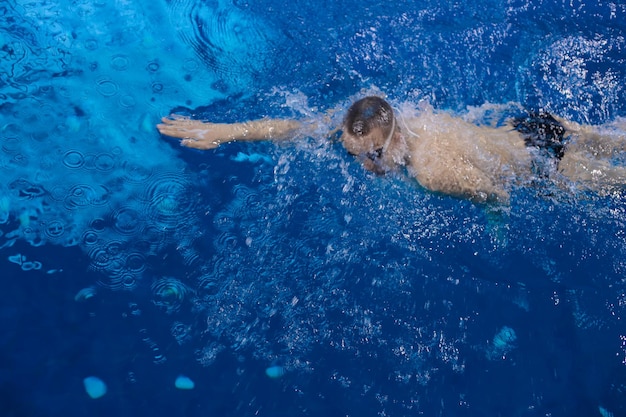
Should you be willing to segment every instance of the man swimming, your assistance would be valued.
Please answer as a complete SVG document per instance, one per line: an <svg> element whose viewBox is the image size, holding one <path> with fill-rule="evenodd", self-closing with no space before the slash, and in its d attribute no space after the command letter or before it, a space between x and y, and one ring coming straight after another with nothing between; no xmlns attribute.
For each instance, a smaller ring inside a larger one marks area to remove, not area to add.
<svg viewBox="0 0 626 417"><path fill-rule="evenodd" d="M389 103L378 96L369 96L352 103L344 118L340 140L348 153L356 157L367 170L381 174L406 167L407 171L426 189L482 203L508 203L511 186L530 181L537 173L537 157L549 161L562 176L584 187L602 192L624 184L626 180L626 168L612 164L610 158L626 150L626 138L623 127L610 129L582 125L557 119L545 113L533 114L511 120L501 127L479 126L452 115L427 108L410 118L397 117ZM213 149L226 142L264 140L280 141L289 139L300 133L312 132L317 127L312 122L283 119L264 119L232 124L215 124L174 115L162 119L162 123L157 126L161 134L181 139L181 145L198 149Z"/></svg>

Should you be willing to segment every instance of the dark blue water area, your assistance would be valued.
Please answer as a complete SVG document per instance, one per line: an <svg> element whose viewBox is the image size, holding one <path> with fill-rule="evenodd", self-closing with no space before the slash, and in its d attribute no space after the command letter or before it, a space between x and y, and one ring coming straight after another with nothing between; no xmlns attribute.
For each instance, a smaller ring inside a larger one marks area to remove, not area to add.
<svg viewBox="0 0 626 417"><path fill-rule="evenodd" d="M255 357L254 348L241 349L236 355L223 349L208 367L200 366L195 355L209 337L204 334L203 315L183 309L172 317L153 305L153 293L143 284L131 291L100 292L92 299L76 303L75 294L84 286L104 279L88 268L90 262L78 249L16 245L10 249L40 260L50 271L22 271L18 265L6 264L2 306L2 385L4 415L94 415L205 415L209 414L252 415L254 410L267 415L341 415L354 413L369 415L382 408L392 415L411 415L411 401L416 401L423 413L449 412L454 415L597 415L598 403L620 412L623 406L623 366L615 355L616 337L622 328L619 318L606 319L606 303L614 277L606 266L614 261L611 249L590 251L586 246L552 240L538 246L531 236L496 260L488 259L487 249L462 241L433 256L432 262L404 265L399 274L407 277L418 271L426 279L372 290L370 277L397 279L381 270L405 257L404 251L390 243L380 242L380 247L342 266L328 300L325 320L312 322L331 331L354 337L354 320L340 309L365 305L381 327L379 338L409 342L411 338L402 327L414 321L428 321L441 335L456 335L463 341L448 354L462 357L462 371L448 368L439 356L422 353L421 362L434 362L438 368L425 384L412 379L399 383L389 369L406 370L388 351L392 342L370 344L348 339L344 343L358 345L356 350L313 344L305 355L313 370L292 370L280 380L270 380L263 374L268 361ZM589 235L570 220L574 212L552 213L541 217L541 229L557 229L572 242L589 242ZM518 338L515 348L500 359L487 358L488 342L503 324L515 328ZM146 282L158 275L184 273L177 250L162 250L161 259L151 260L145 274ZM107 396L94 401L83 393L82 378L94 374L108 382ZM177 344L170 329L173 321L182 321L194 326L186 343ZM291 267L293 283L277 281L301 295L300 269L316 261L303 261ZM263 338L281 340L284 324L278 316L262 334ZM174 390L173 381L182 372L197 383L194 391ZM533 265L534 250L541 249L555 262L547 273L541 265ZM224 328L225 337L255 337L255 330ZM601 316L600 322L581 329L579 313ZM266 294L256 291L240 297L248 302L278 295L269 289ZM285 244L292 244L302 235L286 229ZM458 212L459 201L451 200L436 204ZM603 225L592 234L607 235L615 225ZM289 250L276 245L276 262ZM298 211L297 225L305 222L307 214ZM222 295L225 306L239 295ZM210 252L213 243L195 243ZM305 205L315 209L315 199L308 199ZM321 250L310 240L309 251ZM363 386L377 394L365 396ZM378 251L385 259L372 259ZM355 278L348 282L342 280L345 275ZM291 313L283 310L285 322ZM549 280L561 276L561 283ZM525 236L514 229L512 235ZM512 228L528 227L523 223ZM608 244L601 238L598 245Z"/></svg>
<svg viewBox="0 0 626 417"><path fill-rule="evenodd" d="M274 1L8 1L0 5L0 410L1 416L431 416L626 416L626 262L626 198L621 188L601 195L576 189L563 190L543 178L513 191L510 207L488 207L426 191L403 173L378 177L364 171L325 131L295 143L231 143L206 153L182 148L173 140L159 136L154 126L161 117L173 112L218 122L233 122L262 117L306 117L332 108L331 123L338 123L350 100L367 93L383 91L396 107L427 101L436 108L462 114L468 106L515 103L526 109L543 109L582 123L603 124L626 117L626 7L620 3L571 1L389 2L328 1L283 3ZM108 387L102 398L90 398L83 381L94 375ZM180 374L192 379L196 387L186 390L174 386Z"/></svg>
<svg viewBox="0 0 626 417"><path fill-rule="evenodd" d="M623 7L606 3L591 4L583 2L548 1L534 2L514 1L451 2L394 2L393 7L383 3L325 2L321 4L292 4L270 9L263 3L245 5L260 15L267 15L290 40L278 65L293 68L282 79L286 86L302 89L320 106L344 97L363 85L374 84L392 96L403 99L427 96L436 107L458 109L487 102L497 103L516 101L529 108L546 108L563 111L566 106L570 118L587 121L607 120L608 113L623 114L623 100L611 100L610 109L603 102L604 93L592 89L589 82L595 75L609 72L622 80L624 76ZM586 62L583 72L571 71L571 64L579 60ZM568 101L555 99L566 88L573 89ZM600 41L580 45L585 39ZM314 78L303 83L303 75ZM606 53L597 54L598 48L604 49ZM268 80L261 77L260 84ZM321 6L323 15L317 12Z"/></svg>

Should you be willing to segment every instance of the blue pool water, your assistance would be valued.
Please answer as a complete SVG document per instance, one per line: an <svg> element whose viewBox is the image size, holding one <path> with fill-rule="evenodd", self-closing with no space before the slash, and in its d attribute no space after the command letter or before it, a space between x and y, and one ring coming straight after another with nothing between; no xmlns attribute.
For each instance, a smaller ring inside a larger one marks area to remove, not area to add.
<svg viewBox="0 0 626 417"><path fill-rule="evenodd" d="M295 144L229 144L205 153L182 149L156 132L157 120L173 111L215 121L236 121L262 117L314 117L330 109L330 125L337 125L350 101L372 92L384 92L396 107L425 103L480 121L504 105L546 110L581 123L603 124L626 118L626 5L618 2L563 0L404 1L386 2L337 1L295 2L229 0L4 0L0 5L0 326L0 416L626 416L626 196L619 190L603 196L545 185L515 189L510 206L497 213L466 201L431 194L402 176L379 178L369 175L322 131ZM83 381L92 376L106 384L106 392L96 393ZM181 374L195 382L192 390L174 386Z"/></svg>

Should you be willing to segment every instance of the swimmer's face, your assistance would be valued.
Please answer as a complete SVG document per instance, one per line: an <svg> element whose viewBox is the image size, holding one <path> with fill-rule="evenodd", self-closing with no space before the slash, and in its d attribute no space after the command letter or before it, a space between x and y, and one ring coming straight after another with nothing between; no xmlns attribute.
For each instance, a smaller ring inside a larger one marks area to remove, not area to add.
<svg viewBox="0 0 626 417"><path fill-rule="evenodd" d="M348 110L344 119L343 128L342 142L347 151L358 158L367 169L377 172L384 171L384 152L395 133L395 121L392 108L384 99L374 96L370 96L359 100L352 104Z"/></svg>
<svg viewBox="0 0 626 417"><path fill-rule="evenodd" d="M386 142L389 134L385 138L381 129L376 129L366 136L360 137L343 132L341 140L348 153L356 157L358 161L362 164L364 168L379 175L383 175L389 171L394 169L395 164L388 154L384 151ZM396 135L399 133L395 130L393 134Z"/></svg>
<svg viewBox="0 0 626 417"><path fill-rule="evenodd" d="M368 135L358 136L344 131L341 137L341 141L347 152L361 160L374 160L381 157L386 138L383 135L381 128L374 128Z"/></svg>

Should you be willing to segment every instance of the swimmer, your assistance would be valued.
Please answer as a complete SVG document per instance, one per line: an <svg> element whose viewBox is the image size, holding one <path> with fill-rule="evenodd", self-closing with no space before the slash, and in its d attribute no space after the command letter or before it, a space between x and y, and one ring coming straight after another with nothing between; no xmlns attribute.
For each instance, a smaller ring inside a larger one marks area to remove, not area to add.
<svg viewBox="0 0 626 417"><path fill-rule="evenodd" d="M556 118L546 113L531 114L511 120L499 127L479 126L447 113L426 109L410 119L394 114L394 110L385 99L375 96L368 96L353 103L347 111L341 129L340 141L348 152L361 162L365 169L380 174L405 169L423 187L431 191L468 199L478 203L508 203L512 186L529 182L537 175L538 158L549 162L562 177L578 183L583 187L601 192L623 185L626 181L626 168L611 163L611 158L626 150L626 138L623 126L608 128L581 125ZM162 135L181 139L181 145L197 149L213 149L226 142L264 140L281 141L313 133L318 127L314 121L301 121L285 119L264 119L232 124L210 123L175 115L163 119L157 127Z"/></svg>

